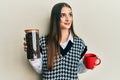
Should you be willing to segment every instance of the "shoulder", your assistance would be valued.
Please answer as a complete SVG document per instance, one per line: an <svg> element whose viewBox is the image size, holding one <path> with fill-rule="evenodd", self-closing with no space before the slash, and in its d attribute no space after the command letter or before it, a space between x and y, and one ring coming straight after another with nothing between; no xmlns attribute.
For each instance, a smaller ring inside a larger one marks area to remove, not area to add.
<svg viewBox="0 0 120 80"><path fill-rule="evenodd" d="M87 46L83 39L77 36L78 37L74 37L74 41L73 41L75 45L79 47L85 49L83 48L87 48Z"/></svg>
<svg viewBox="0 0 120 80"><path fill-rule="evenodd" d="M45 36L41 36L40 39L40 41L42 41L46 40L46 34Z"/></svg>
<svg viewBox="0 0 120 80"><path fill-rule="evenodd" d="M77 36L73 37L73 38L76 43L81 43L85 44L83 39Z"/></svg>
<svg viewBox="0 0 120 80"><path fill-rule="evenodd" d="M47 35L43 35L45 36L41 36L40 39L40 46L44 46L46 43Z"/></svg>
<svg viewBox="0 0 120 80"><path fill-rule="evenodd" d="M74 43L82 52L82 56L87 50L87 46L82 38L78 37L74 37Z"/></svg>

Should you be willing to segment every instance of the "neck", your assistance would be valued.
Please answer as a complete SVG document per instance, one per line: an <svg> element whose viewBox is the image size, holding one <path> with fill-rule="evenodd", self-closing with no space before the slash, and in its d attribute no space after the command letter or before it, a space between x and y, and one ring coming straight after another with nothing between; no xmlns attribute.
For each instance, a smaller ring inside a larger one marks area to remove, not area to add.
<svg viewBox="0 0 120 80"><path fill-rule="evenodd" d="M70 33L69 30L61 30L61 39L60 43L63 43L67 41Z"/></svg>

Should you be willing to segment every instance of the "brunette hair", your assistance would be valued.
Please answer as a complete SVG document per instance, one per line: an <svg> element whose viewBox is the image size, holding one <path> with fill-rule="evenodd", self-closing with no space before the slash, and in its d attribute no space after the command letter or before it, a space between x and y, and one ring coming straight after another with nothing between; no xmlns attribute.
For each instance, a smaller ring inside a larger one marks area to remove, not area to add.
<svg viewBox="0 0 120 80"><path fill-rule="evenodd" d="M57 3L57 4L53 6L51 13L50 22L50 30L48 34L48 37L46 42L47 48L47 67L50 71L51 70L53 69L54 61L54 60L58 58L60 54L60 48L59 44L61 39L61 35L60 22L61 10L63 7L67 7L71 9L72 9L69 4L62 2L64 3ZM73 36L76 36L75 32L74 34L73 24L73 22L70 28L70 30Z"/></svg>

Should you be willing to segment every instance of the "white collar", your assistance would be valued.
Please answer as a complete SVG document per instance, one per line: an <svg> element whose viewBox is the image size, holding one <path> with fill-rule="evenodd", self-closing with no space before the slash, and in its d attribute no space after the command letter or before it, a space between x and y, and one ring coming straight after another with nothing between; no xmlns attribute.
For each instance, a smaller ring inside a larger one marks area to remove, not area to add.
<svg viewBox="0 0 120 80"><path fill-rule="evenodd" d="M70 40L73 44L73 36L71 32L70 33L68 39L68 40L63 43L60 43L60 45L67 45L67 44Z"/></svg>
<svg viewBox="0 0 120 80"><path fill-rule="evenodd" d="M70 34L67 41L71 41L73 44L73 36L71 32L70 33Z"/></svg>
<svg viewBox="0 0 120 80"><path fill-rule="evenodd" d="M61 47L64 49L65 49L69 41L71 41L73 44L73 37L71 31L70 33L67 41L63 43L60 43Z"/></svg>

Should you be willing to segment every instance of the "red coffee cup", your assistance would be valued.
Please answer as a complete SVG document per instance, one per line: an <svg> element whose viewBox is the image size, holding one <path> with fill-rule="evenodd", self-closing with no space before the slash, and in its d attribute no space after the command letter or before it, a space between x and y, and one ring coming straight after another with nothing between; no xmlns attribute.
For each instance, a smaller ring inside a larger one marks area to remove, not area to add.
<svg viewBox="0 0 120 80"><path fill-rule="evenodd" d="M96 56L95 54L91 53L86 53L84 56L84 60L83 58L84 62L84 63L87 69L92 69L96 66L97 66L101 63L101 59Z"/></svg>

